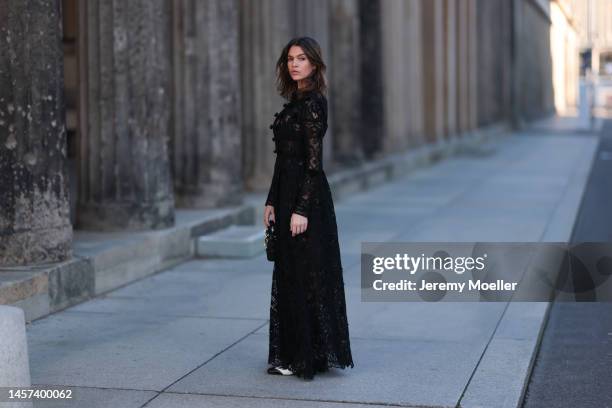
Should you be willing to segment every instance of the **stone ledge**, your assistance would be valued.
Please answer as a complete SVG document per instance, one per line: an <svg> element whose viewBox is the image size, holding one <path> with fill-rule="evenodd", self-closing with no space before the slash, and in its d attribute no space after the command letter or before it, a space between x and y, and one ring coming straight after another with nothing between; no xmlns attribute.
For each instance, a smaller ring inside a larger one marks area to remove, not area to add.
<svg viewBox="0 0 612 408"><path fill-rule="evenodd" d="M217 232L199 237L197 240L196 251L196 256L204 258L251 258L265 252L264 242L265 236L263 227L256 225L253 226L233 225Z"/></svg>
<svg viewBox="0 0 612 408"><path fill-rule="evenodd" d="M240 206L206 210L176 209L176 226L167 229L137 232L97 232L75 231L73 246L74 258L66 262L46 266L0 269L0 304L8 304L23 308L27 322L42 317L156 273L195 256L195 238L234 225L260 225L263 233L263 214L265 197L260 192L245 195L245 204ZM487 154L486 143L508 133L509 125L502 123L472 131L434 145L427 145L405 152L394 154L331 174L329 180L335 200L350 196L354 192L366 190L452 155L472 154Z"/></svg>
<svg viewBox="0 0 612 408"><path fill-rule="evenodd" d="M191 258L194 254L194 238L205 233L215 231L233 224L248 224L253 222L253 212L250 206L244 205L225 209L201 210L177 210L177 221L174 227L161 230L138 232L98 232L76 231L73 244L74 256L71 260L61 263L23 267L15 267L0 269L0 304L12 305L23 309L28 322L58 311L153 274Z"/></svg>
<svg viewBox="0 0 612 408"><path fill-rule="evenodd" d="M487 144L510 132L510 126L504 123L500 123L462 134L449 140L444 140L436 144L430 144L415 148L407 152L394 153L377 160L365 163L361 166L339 171L329 175L328 180L336 201L355 192L370 189L384 182L399 178L410 172L429 165L446 158L457 155L483 156L492 153L491 147Z"/></svg>

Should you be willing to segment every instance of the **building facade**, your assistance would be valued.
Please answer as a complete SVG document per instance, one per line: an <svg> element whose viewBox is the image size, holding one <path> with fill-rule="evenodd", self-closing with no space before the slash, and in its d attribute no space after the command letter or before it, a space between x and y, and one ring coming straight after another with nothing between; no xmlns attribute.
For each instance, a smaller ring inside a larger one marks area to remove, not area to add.
<svg viewBox="0 0 612 408"><path fill-rule="evenodd" d="M569 4L573 13L578 29L578 44L585 57L584 68L589 68L594 73L598 75L603 75L612 76L612 2L605 0L565 0Z"/></svg>

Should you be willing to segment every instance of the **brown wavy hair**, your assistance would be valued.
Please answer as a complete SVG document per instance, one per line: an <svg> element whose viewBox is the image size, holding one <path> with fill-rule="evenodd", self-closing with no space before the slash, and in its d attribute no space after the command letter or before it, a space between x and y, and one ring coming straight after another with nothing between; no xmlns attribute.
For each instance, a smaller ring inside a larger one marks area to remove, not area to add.
<svg viewBox="0 0 612 408"><path fill-rule="evenodd" d="M288 53L290 48L295 45L301 47L314 69L307 79L307 84L304 90L314 90L318 91L324 95L327 93L327 83L325 75L326 65L323 61L320 47L317 41L310 37L297 37L290 40L284 47L276 64L276 73L277 77L276 81L279 94L286 99L292 99L298 88L297 81L293 80L289 72L288 65Z"/></svg>

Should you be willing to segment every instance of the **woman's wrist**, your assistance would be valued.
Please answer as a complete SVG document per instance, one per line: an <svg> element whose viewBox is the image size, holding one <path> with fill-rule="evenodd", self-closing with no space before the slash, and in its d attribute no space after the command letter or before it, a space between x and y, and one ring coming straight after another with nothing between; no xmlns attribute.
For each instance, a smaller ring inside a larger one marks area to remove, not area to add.
<svg viewBox="0 0 612 408"><path fill-rule="evenodd" d="M298 206L295 206L292 212L300 215L306 217L308 216L308 209L301 205L296 205Z"/></svg>

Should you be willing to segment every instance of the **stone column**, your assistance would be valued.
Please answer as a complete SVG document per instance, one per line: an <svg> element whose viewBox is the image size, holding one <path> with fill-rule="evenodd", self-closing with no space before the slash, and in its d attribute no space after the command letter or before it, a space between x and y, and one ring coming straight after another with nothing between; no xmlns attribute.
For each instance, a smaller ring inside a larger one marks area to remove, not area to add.
<svg viewBox="0 0 612 408"><path fill-rule="evenodd" d="M323 146L324 152L323 159L325 167L329 166L335 154L333 150L333 146L335 122L333 107L335 84L329 82L334 77L333 74L334 67L330 60L331 54L329 36L330 27L329 26L329 0L294 0L291 6L294 30L291 35L295 37L307 36L311 37L319 43L322 53L322 57L327 66L326 77L328 81L328 129L325 137Z"/></svg>
<svg viewBox="0 0 612 408"><path fill-rule="evenodd" d="M499 64L501 68L501 78L502 86L500 90L500 97L502 101L501 115L503 120L508 121L512 121L512 73L513 65L512 58L513 46L512 42L513 32L512 2L500 0L501 15L500 18L502 22L501 41L504 45L502 49L502 55Z"/></svg>
<svg viewBox="0 0 612 408"><path fill-rule="evenodd" d="M80 136L79 169L80 188L77 221L79 228L101 230L131 230L165 228L174 224L174 202L168 155L171 74L170 35L171 10L166 0L132 0L128 2L115 0L82 2L83 11L81 15L87 54L80 56L84 77L81 82L85 89L80 119L86 132Z"/></svg>
<svg viewBox="0 0 612 408"><path fill-rule="evenodd" d="M422 46L423 80L424 115L425 135L429 142L436 142L443 139L444 123L445 119L443 101L444 103L444 60L443 55L444 51L443 22L443 0L427 0L422 3L422 34L423 42Z"/></svg>
<svg viewBox="0 0 612 408"><path fill-rule="evenodd" d="M521 128L523 125L523 119L522 115L523 107L523 101L521 93L522 85L522 53L520 48L523 38L522 33L523 27L523 6L524 0L512 0L512 66L511 72L512 78L511 98L512 116L512 123L514 128Z"/></svg>
<svg viewBox="0 0 612 408"><path fill-rule="evenodd" d="M280 111L284 100L276 92L276 77L275 66L283 48L292 36L290 3L284 0L240 0L240 43L242 111L243 177L248 188L262 190L269 188L275 159L272 131L269 127L273 121L275 112Z"/></svg>
<svg viewBox="0 0 612 408"><path fill-rule="evenodd" d="M405 74L408 81L404 92L407 98L406 103L408 114L405 119L407 122L405 125L407 141L407 147L418 146L426 143L424 124L423 78L423 65L417 60L422 54L423 39L422 41L422 14L421 9L423 2L420 0L407 0L405 4L404 12L405 30L402 38L407 47L403 62L405 66Z"/></svg>
<svg viewBox="0 0 612 408"><path fill-rule="evenodd" d="M467 24L468 62L468 102L468 129L472 130L478 128L478 85L479 81L478 52L478 36L477 13L477 0L467 0Z"/></svg>
<svg viewBox="0 0 612 408"><path fill-rule="evenodd" d="M239 0L173 0L173 57L174 91L173 137L171 141L171 158L177 206L182 207L214 207L231 204L239 204L242 198L241 123L239 23Z"/></svg>
<svg viewBox="0 0 612 408"><path fill-rule="evenodd" d="M376 157L382 150L382 141L385 136L383 130L384 105L382 58L382 17L381 5L380 1L359 0L359 43L361 47L361 53L363 57L360 62L360 87L362 91L362 97L360 103L362 115L361 124L359 135L363 145L366 158Z"/></svg>
<svg viewBox="0 0 612 408"><path fill-rule="evenodd" d="M470 78L469 67L470 53L469 48L468 5L468 0L456 0L457 28L457 75L458 87L457 92L458 122L458 132L466 132L469 128L469 123L470 113L469 106L470 102L469 95L469 85Z"/></svg>
<svg viewBox="0 0 612 408"><path fill-rule="evenodd" d="M508 72L510 68L509 54L511 45L509 40L511 15L509 15L509 2L502 0L477 0L478 61L478 125L485 125L497 122L509 117L507 112L509 81Z"/></svg>
<svg viewBox="0 0 612 408"><path fill-rule="evenodd" d="M536 2L524 0L521 6L522 14L521 31L520 36L522 40L516 44L519 49L520 56L519 58L520 68L519 78L520 84L517 88L517 93L521 100L521 116L526 120L532 120L547 116L554 112L554 91L552 81L552 63L550 34L551 26L548 3L540 1Z"/></svg>
<svg viewBox="0 0 612 408"><path fill-rule="evenodd" d="M423 143L422 135L422 119L423 89L421 84L422 80L422 59L421 2L417 0L390 0L381 2L382 30L382 47L384 103L384 152L395 152L405 150L409 147Z"/></svg>
<svg viewBox="0 0 612 408"><path fill-rule="evenodd" d="M0 158L0 265L7 266L53 262L67 260L71 255L72 229L69 218L66 142L63 91L63 60L60 6L60 1L31 2L20 0L5 0L0 5Z"/></svg>
<svg viewBox="0 0 612 408"><path fill-rule="evenodd" d="M330 0L330 59L327 64L333 68L329 77L334 96L330 101L330 108L333 113L334 157L335 161L346 164L363 161L364 156L364 149L358 134L362 121L361 106L360 102L362 93L360 70L360 61L362 49L359 39L359 0Z"/></svg>
<svg viewBox="0 0 612 408"><path fill-rule="evenodd" d="M445 47L446 67L445 94L446 134L448 139L455 137L457 130L457 89L458 85L457 76L457 40L456 33L457 27L456 0L445 0Z"/></svg>
<svg viewBox="0 0 612 408"><path fill-rule="evenodd" d="M497 31L501 28L495 18L497 6L499 7L498 1L494 0L478 0L477 26L479 39L478 44L479 49L478 58L478 63L480 71L478 86L478 101L480 116L479 125L485 125L493 121L497 110L497 104L500 100L494 97L498 85L495 81L495 66L497 58L496 47L500 47Z"/></svg>

